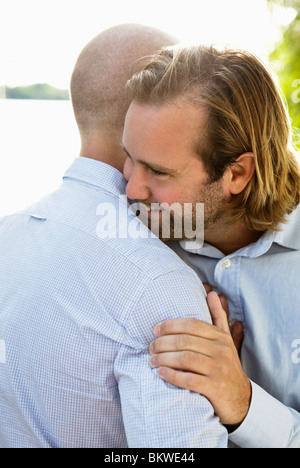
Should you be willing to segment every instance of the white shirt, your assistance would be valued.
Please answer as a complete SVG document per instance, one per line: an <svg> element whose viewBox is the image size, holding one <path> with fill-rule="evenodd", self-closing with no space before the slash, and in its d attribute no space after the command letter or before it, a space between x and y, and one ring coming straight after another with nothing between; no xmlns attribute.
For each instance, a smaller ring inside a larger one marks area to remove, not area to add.
<svg viewBox="0 0 300 468"><path fill-rule="evenodd" d="M231 441L241 447L250 448L289 448L300 447L300 227L300 206L288 218L288 223L280 226L280 232L267 231L258 241L227 256L215 248L206 244L200 249L185 251L185 243L170 245L185 262L195 270L202 281L210 284L217 292L225 294L229 300L230 320L238 320L244 324L245 334L241 355L241 359L244 370L252 382L253 395L249 412L243 423L230 437Z"/></svg>
<svg viewBox="0 0 300 468"><path fill-rule="evenodd" d="M123 236L129 226L136 227L136 233L150 234L124 203L120 203L124 196L125 181L121 173L106 164L86 158L77 158L65 174L63 183L59 189L22 212L0 219L0 448L63 448L98 447L107 448L142 447L227 448L228 436L207 399L189 391L177 388L164 382L150 366L149 344L154 338L153 329L156 324L169 318L188 317L210 320L203 287L196 274L157 238ZM114 218L122 235L116 236L114 226L102 222L106 211ZM105 224L107 237L100 237L100 227Z"/></svg>

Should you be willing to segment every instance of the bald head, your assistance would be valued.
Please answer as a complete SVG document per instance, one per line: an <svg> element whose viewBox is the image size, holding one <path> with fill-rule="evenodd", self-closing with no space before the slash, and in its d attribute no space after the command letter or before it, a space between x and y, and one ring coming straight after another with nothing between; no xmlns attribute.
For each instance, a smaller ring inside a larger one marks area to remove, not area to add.
<svg viewBox="0 0 300 468"><path fill-rule="evenodd" d="M147 26L135 24L123 24L109 29L101 33L90 42L82 51L75 66L71 81L71 95L75 115L81 136L83 146L90 146L91 140L105 137L106 141L112 140L120 141L126 113L129 105L125 96L125 86L128 79L136 72L142 69L145 63L142 59L154 53L164 46L174 45L178 42L175 38L157 29ZM91 154L86 157L93 157Z"/></svg>

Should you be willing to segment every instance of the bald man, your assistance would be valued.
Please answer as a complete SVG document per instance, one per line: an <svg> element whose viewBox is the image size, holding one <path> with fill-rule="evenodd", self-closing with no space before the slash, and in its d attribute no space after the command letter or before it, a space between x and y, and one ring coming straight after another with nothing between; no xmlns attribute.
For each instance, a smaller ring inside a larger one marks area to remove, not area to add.
<svg viewBox="0 0 300 468"><path fill-rule="evenodd" d="M73 72L71 82L71 94L74 112L80 133L82 146L80 155L106 163L122 172L125 158L125 154L120 145L123 131L125 116L130 103L126 97L125 90L126 81L136 72L142 69L151 54L162 47L178 43L177 39L164 32L152 27L136 24L124 24L104 31L91 41L83 50L78 59Z"/></svg>
<svg viewBox="0 0 300 468"><path fill-rule="evenodd" d="M156 51L159 47L174 43L174 39L155 29L138 25L121 25L100 34L82 51L74 70L71 85L72 100L82 142L80 156L65 173L62 186L56 191L22 212L0 220L0 448L83 447L227 447L227 433L215 415L211 404L203 396L165 384L149 365L148 347L153 338L153 325L168 318L189 317L210 321L203 287L195 274L170 250L147 230L128 208L125 192L125 181L121 173L124 158L120 143L125 113L128 106L124 90L126 81L143 63L139 59Z"/></svg>

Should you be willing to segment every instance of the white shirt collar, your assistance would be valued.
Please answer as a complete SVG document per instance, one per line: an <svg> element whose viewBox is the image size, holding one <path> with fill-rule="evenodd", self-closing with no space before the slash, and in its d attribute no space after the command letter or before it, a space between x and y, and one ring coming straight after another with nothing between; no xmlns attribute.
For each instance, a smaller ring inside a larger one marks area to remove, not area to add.
<svg viewBox="0 0 300 468"><path fill-rule="evenodd" d="M268 251L274 243L286 248L294 250L300 250L300 204L287 218L287 223L278 225L279 231L266 231L263 235L257 242L251 244L230 255L233 256L239 255L254 258L263 255ZM203 244L199 246L199 241L195 240L193 246L193 241L181 241L180 245L182 249L190 253L197 254L213 258L221 259L226 256L218 249L204 242Z"/></svg>

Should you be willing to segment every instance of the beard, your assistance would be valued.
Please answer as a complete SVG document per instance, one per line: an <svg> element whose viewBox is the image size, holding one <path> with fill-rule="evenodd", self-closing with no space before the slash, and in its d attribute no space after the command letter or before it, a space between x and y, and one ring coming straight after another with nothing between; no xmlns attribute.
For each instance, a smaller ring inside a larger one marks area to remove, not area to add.
<svg viewBox="0 0 300 468"><path fill-rule="evenodd" d="M222 220L223 215L225 211L226 199L223 191L222 180L207 184L196 193L185 197L186 202L176 202L171 204L165 203L160 204L151 202L147 200L136 202L134 211L139 218L158 238L164 242L187 240L199 240L203 242L204 238L206 232L216 227Z"/></svg>

